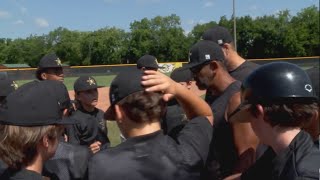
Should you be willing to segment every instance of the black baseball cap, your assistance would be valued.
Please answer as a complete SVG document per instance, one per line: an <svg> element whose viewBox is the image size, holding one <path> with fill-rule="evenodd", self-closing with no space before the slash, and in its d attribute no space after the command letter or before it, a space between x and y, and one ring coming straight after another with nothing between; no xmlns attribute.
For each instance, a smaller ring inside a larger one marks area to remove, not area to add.
<svg viewBox="0 0 320 180"><path fill-rule="evenodd" d="M200 41L193 45L190 50L189 53L189 62L187 65L183 66L183 69L190 69L203 64L214 60L215 61L219 61L223 62L224 60L224 55L221 48L218 44L211 41L205 40L200 40Z"/></svg>
<svg viewBox="0 0 320 180"><path fill-rule="evenodd" d="M138 58L137 64L137 68L139 69L143 68L150 69L156 69L156 70L161 67L158 64L156 57L155 57L151 55L146 55L142 56L139 60Z"/></svg>
<svg viewBox="0 0 320 180"><path fill-rule="evenodd" d="M173 69L175 70L171 73L170 78L177 82L186 82L191 81L193 80L193 76L191 71L189 70L191 69L184 69L180 67L180 68Z"/></svg>
<svg viewBox="0 0 320 180"><path fill-rule="evenodd" d="M80 91L84 91L92 89L100 88L101 87L105 87L103 86L98 86L97 82L96 81L93 77L89 76L81 76L75 81L74 86L74 91L78 92Z"/></svg>
<svg viewBox="0 0 320 180"><path fill-rule="evenodd" d="M220 26L216 26L207 30L203 33L202 38L204 40L209 40L214 42L220 45L222 45L226 43L230 43L234 41L232 36L228 29L224 27Z"/></svg>
<svg viewBox="0 0 320 180"><path fill-rule="evenodd" d="M7 79L3 80L0 80L0 96L7 96L18 88L18 86L15 82L15 81Z"/></svg>
<svg viewBox="0 0 320 180"><path fill-rule="evenodd" d="M73 124L77 121L67 118L62 119L63 112L70 104L70 100L67 89L63 83L58 81L49 80L45 81L33 81L26 84L22 86L7 96L5 105L0 108L0 123L3 124L21 126L37 126L65 124Z"/></svg>
<svg viewBox="0 0 320 180"><path fill-rule="evenodd" d="M50 68L62 68L62 64L60 59L59 58L56 54L52 53L52 54L45 55L40 61L38 67L39 69Z"/></svg>
<svg viewBox="0 0 320 180"><path fill-rule="evenodd" d="M131 94L136 93L134 92L144 91L144 88L141 83L142 79L143 72L139 70L132 70L134 71L123 72L119 73L113 80L111 84L109 94L110 106L107 110L105 114L105 119L110 120L114 120L114 118L111 112L111 108L120 101Z"/></svg>

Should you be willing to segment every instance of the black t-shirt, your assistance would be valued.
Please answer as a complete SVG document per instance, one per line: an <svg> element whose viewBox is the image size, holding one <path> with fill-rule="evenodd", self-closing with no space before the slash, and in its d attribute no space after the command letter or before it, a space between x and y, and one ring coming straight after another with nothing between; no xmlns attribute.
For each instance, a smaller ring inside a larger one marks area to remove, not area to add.
<svg viewBox="0 0 320 180"><path fill-rule="evenodd" d="M211 99L206 99L206 101L210 106L213 112L214 118L214 129L211 143L210 144L210 150L209 155L206 166L207 170L203 174L202 179L210 179L223 178L227 176L231 175L233 169L237 159L237 154L233 139L233 133L230 125L225 118L225 112L227 107L229 103L230 98L236 93L240 91L241 83L240 81L235 81L227 87L221 95L217 96L212 96Z"/></svg>
<svg viewBox="0 0 320 180"><path fill-rule="evenodd" d="M257 69L260 65L257 64L246 60L246 61L239 66L235 69L231 71L229 71L229 74L235 79L241 82L243 82L248 75L252 73L255 69ZM207 90L205 95L205 99L208 101L212 101L212 100L214 97L209 90Z"/></svg>
<svg viewBox="0 0 320 180"><path fill-rule="evenodd" d="M3 180L43 180L42 175L36 172L25 169L15 170L8 168L0 175L0 179Z"/></svg>
<svg viewBox="0 0 320 180"><path fill-rule="evenodd" d="M0 174L1 174L7 169L7 165L0 159Z"/></svg>
<svg viewBox="0 0 320 180"><path fill-rule="evenodd" d="M108 138L107 134L107 130L105 121L103 117L104 112L96 108L93 112L88 112L83 109L84 108L79 108L77 111L72 114L71 118L77 120L77 124L72 125L67 127L68 142L72 144L79 145L84 145L88 146L96 141L100 141L102 145L100 149L104 149L107 148L110 144L109 138Z"/></svg>
<svg viewBox="0 0 320 180"><path fill-rule="evenodd" d="M242 174L241 179L244 180L262 179L263 180L289 180L302 179L306 180L317 179L319 178L320 158L320 152L317 145L313 141L309 134L302 130L302 131L297 134L288 147L278 154L275 154L270 147L255 163L247 171Z"/></svg>
<svg viewBox="0 0 320 180"><path fill-rule="evenodd" d="M176 138L176 137L183 128L188 121L188 119L185 113L185 112L178 102L174 99L170 101L169 101L167 105L166 111L163 117L162 118L162 122L161 124L163 132L168 135L174 138Z"/></svg>
<svg viewBox="0 0 320 180"><path fill-rule="evenodd" d="M229 74L237 80L243 82L248 75L260 66L257 64L246 60L245 62L244 62L239 66L235 69L231 71L229 71Z"/></svg>
<svg viewBox="0 0 320 180"><path fill-rule="evenodd" d="M198 117L188 122L175 139L171 137L164 135L162 131L158 131L153 133L137 137L129 138L124 142L116 147L107 149L99 152L90 159L89 166L89 179L96 179L94 180L104 179L123 180L121 179L132 180L151 180L178 180L199 179L201 170L203 169L208 152L212 134L212 126L206 118L202 117Z"/></svg>

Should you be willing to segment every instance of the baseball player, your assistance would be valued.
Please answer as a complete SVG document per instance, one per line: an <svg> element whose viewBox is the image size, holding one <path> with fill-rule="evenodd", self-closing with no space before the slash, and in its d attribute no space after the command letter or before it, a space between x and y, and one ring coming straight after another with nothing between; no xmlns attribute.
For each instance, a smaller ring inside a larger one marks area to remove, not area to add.
<svg viewBox="0 0 320 180"><path fill-rule="evenodd" d="M36 71L36 78L39 80L54 80L63 81L64 79L64 75L63 70L62 63L58 56L57 55L52 53L53 54L44 55L46 56L42 57L38 65L38 67Z"/></svg>
<svg viewBox="0 0 320 180"><path fill-rule="evenodd" d="M242 86L241 97L241 103L237 109L228 118L236 123L250 122L255 133L259 138L261 142L269 146L269 148L256 163L241 175L241 177L231 177L228 179L255 179L282 180L305 179L319 179L320 155L319 147L315 145L310 135L302 129L304 127L314 119L318 119L319 113L318 108L318 100L316 96L311 82L307 74L298 66L290 63L280 62L265 64L259 68L247 77Z"/></svg>
<svg viewBox="0 0 320 180"><path fill-rule="evenodd" d="M153 70L157 71L160 67L158 64L158 62L156 58L157 57L155 57L151 55L146 55L142 56L142 57L138 59L137 64L137 68L143 70Z"/></svg>
<svg viewBox="0 0 320 180"><path fill-rule="evenodd" d="M206 102L210 105L213 112L215 121L214 125L213 138L211 144L209 156L207 162L207 171L204 171L202 179L212 179L225 177L235 172L241 172L250 166L255 160L256 148L258 144L258 140L253 131L249 123L237 124L229 123L227 115L235 109L240 103L240 92L241 82L234 79L228 72L224 64L224 55L220 46L212 41L202 40L192 46L190 53L190 62L183 68L189 68L193 74L194 78L199 89L212 91L212 99ZM238 138L243 136L246 138Z"/></svg>
<svg viewBox="0 0 320 180"><path fill-rule="evenodd" d="M207 30L203 33L202 38L204 40L208 40L218 44L222 49L224 55L224 59L223 63L224 63L227 70L232 77L237 80L241 82L253 71L259 66L258 64L248 61L243 58L239 55L235 49L234 39L233 38L230 32L227 28L220 26L216 26ZM211 98L213 98L212 92L209 91L211 90L207 90L205 97L206 101L210 101Z"/></svg>
<svg viewBox="0 0 320 180"><path fill-rule="evenodd" d="M5 100L7 96L18 88L18 85L13 81L6 78L7 79L0 79L0 107L5 104ZM0 159L0 174L7 168L6 164Z"/></svg>
<svg viewBox="0 0 320 180"><path fill-rule="evenodd" d="M111 179L118 180L123 179L131 180L141 179L139 180L149 179L160 180L199 179L206 159L212 134L212 127L213 119L211 109L201 98L194 94L190 94L189 90L172 80L167 76L154 70L144 71L137 70L118 74L111 84L110 91L110 101L111 105L106 114L106 119L115 119L122 134L126 137L126 141L115 147L101 151L94 155L89 164L89 179ZM163 113L168 98L174 95L181 104L190 120L180 132L176 139L164 135L161 129L160 122L160 118Z"/></svg>
<svg viewBox="0 0 320 180"><path fill-rule="evenodd" d="M173 98L167 103L167 107L164 116L162 117L162 121L161 125L163 130L165 134L167 134L172 137L176 137L179 133L180 131L188 121L187 117L183 109L175 98ZM181 85L191 91L189 92L192 93L191 89L193 78L191 71L188 69L177 68L171 73L170 78Z"/></svg>
<svg viewBox="0 0 320 180"><path fill-rule="evenodd" d="M68 99L60 98L51 92L67 92L66 88L62 83L54 81L37 82L33 81L22 86L18 89L7 96L5 105L0 108L0 158L9 166L0 176L0 180L19 179L38 180L42 179L42 172L43 164L54 155L58 145L58 140L64 130L63 125L75 123L74 121L62 119L63 113L64 105ZM47 94L48 91L53 94Z"/></svg>
<svg viewBox="0 0 320 180"><path fill-rule="evenodd" d="M103 86L99 86L94 78L89 76L81 76L76 80L74 84L75 98L77 109L70 117L76 119L78 123L68 128L68 140L71 144L75 144L84 145L88 146L93 153L97 153L100 149L104 149L109 146L110 142L107 136L107 130L106 123L103 116L104 112L96 107L98 100L98 88Z"/></svg>
<svg viewBox="0 0 320 180"><path fill-rule="evenodd" d="M0 106L4 103L5 99L7 96L18 88L18 86L15 82L15 81L7 79L3 79L5 80L0 80Z"/></svg>

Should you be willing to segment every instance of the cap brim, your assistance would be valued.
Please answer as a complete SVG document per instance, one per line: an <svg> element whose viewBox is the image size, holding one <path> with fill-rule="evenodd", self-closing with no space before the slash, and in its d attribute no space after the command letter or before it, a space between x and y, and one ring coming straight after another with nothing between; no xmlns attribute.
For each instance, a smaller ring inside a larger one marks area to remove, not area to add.
<svg viewBox="0 0 320 180"><path fill-rule="evenodd" d="M78 124L78 121L77 120L70 117L65 117L59 120L55 123L53 124L62 125L67 125Z"/></svg>
<svg viewBox="0 0 320 180"><path fill-rule="evenodd" d="M94 87L90 87L79 89L75 89L74 91L78 92L83 91L87 91L88 90L102 88L107 86L96 86Z"/></svg>
<svg viewBox="0 0 320 180"><path fill-rule="evenodd" d="M228 117L228 121L231 122L238 122L243 123L250 122L250 117L251 117L250 113L250 109L249 109L251 106L252 105L247 102L244 102L240 104Z"/></svg>
<svg viewBox="0 0 320 180"><path fill-rule="evenodd" d="M57 120L49 120L38 122L25 121L15 122L9 120L9 121L5 119L0 119L0 124L8 125L21 126L29 127L38 126L56 125L68 125L77 124L78 122L77 120L69 117L67 117Z"/></svg>
<svg viewBox="0 0 320 180"><path fill-rule="evenodd" d="M190 69L199 65L203 64L205 62L202 62L198 63L189 63L185 65L183 67L182 66L180 70Z"/></svg>
<svg viewBox="0 0 320 180"><path fill-rule="evenodd" d="M107 120L111 121L115 121L115 117L114 112L112 109L113 105L109 106L109 107L104 114L104 119Z"/></svg>

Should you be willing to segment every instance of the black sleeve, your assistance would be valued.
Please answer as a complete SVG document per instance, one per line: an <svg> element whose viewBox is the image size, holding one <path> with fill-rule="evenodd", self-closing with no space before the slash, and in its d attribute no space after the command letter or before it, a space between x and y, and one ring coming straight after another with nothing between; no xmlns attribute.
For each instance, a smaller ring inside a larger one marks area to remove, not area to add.
<svg viewBox="0 0 320 180"><path fill-rule="evenodd" d="M100 152L96 154L90 159L88 167L88 179L93 180L106 178L106 173L105 175L106 169L106 163L105 159L102 154L101 152Z"/></svg>
<svg viewBox="0 0 320 180"><path fill-rule="evenodd" d="M213 128L207 118L203 117L196 117L188 122L178 135L177 140L177 141L180 145L180 150L184 153L185 159L187 164L192 164L196 163L200 161L204 164L207 158L208 152L209 152L209 148L212 137L213 132Z"/></svg>
<svg viewBox="0 0 320 180"><path fill-rule="evenodd" d="M69 144L70 143L59 142L59 145L57 150L54 156L49 160L45 162L43 169L43 175L44 175L51 178L49 179L86 179L87 172L88 166L88 161L91 157L91 153L89 152L88 148L82 146Z"/></svg>

